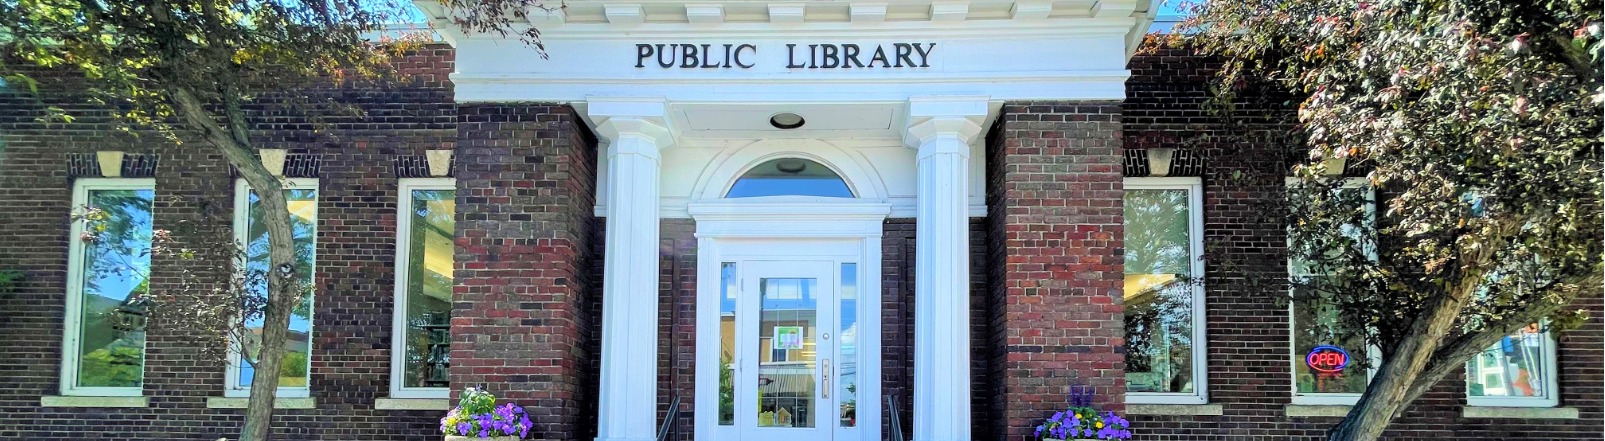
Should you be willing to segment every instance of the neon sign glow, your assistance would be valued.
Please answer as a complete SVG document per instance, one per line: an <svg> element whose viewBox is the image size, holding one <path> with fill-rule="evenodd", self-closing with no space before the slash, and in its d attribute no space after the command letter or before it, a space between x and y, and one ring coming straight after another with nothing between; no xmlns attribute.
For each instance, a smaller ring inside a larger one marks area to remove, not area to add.
<svg viewBox="0 0 1605 441"><path fill-rule="evenodd" d="M1306 358L1306 364L1312 369L1318 372L1330 374L1334 374L1341 373L1345 367L1349 364L1349 355L1346 351L1339 347L1328 345L1320 345L1311 349Z"/></svg>

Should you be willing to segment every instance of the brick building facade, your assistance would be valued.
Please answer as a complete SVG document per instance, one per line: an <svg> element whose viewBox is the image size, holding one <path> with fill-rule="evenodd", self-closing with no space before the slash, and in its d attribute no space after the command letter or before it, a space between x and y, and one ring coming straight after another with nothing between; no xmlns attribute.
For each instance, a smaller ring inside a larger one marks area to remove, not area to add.
<svg viewBox="0 0 1605 441"><path fill-rule="evenodd" d="M798 439L890 439L894 432L923 439L1027 440L1036 422L1062 407L1071 385L1091 386L1098 406L1127 413L1138 439L1314 439L1338 420L1342 405L1298 402L1290 310L1279 293L1238 283L1257 274L1287 274L1285 233L1261 205L1285 189L1277 171L1286 164L1239 134L1246 127L1276 134L1289 116L1283 99L1252 100L1239 107L1248 121L1227 121L1204 111L1209 63L1180 50L1080 53L1115 59L1113 84L1087 69L1069 83L902 86L904 70L864 82L837 79L839 91L809 88L814 76L759 87L737 79L718 91L686 97L708 79L649 70L629 79L581 68L563 75L607 79L584 86L553 86L493 68L499 51L462 35L448 35L456 47L433 47L403 61L411 81L388 89L331 91L367 110L369 118L336 121L328 135L310 135L298 116L256 108L253 141L292 156L286 175L316 179L315 314L310 316L307 398L281 398L273 427L282 439L370 440L439 439L438 420L450 403L444 391L398 387L407 341L397 256L408 179L431 178L429 156L449 150L454 230L450 277L449 388L482 385L529 409L537 425L530 438L560 440L651 439L678 399L674 436L683 439L786 438L779 411L816 424ZM190 339L152 323L144 337L143 382L134 396L72 395L64 380L73 312L70 251L75 183L112 175L95 165L96 151L124 151L122 179L152 179L151 225L189 240L229 234L239 193L225 161L202 144L169 145L156 136L120 136L102 111L68 125L38 123L46 103L91 111L69 87L46 87L43 102L19 93L0 93L0 209L11 228L0 234L0 268L25 276L0 303L0 439L216 439L236 432L243 412L226 387L229 369L199 357ZM1129 252L1139 246L1123 209L1129 189L1196 189L1197 245L1211 250L1202 267L1199 361L1200 378L1154 383L1134 379L1128 330ZM1605 326L1596 320L1556 337L1554 405L1527 408L1474 405L1462 375L1445 380L1391 427L1386 439L1600 439L1605 417ZM776 159L779 171L824 165L813 181L843 181L848 202L779 192L738 198L739 182ZM1043 25L1126 23L1109 35L1063 37L1094 44L1136 45L1124 32L1145 24L1140 3L1119 17L1042 14ZM630 11L574 9L567 14L575 39L548 33L558 63L578 52L639 45L585 47L587 13L624 23ZM829 369L829 358L855 367L829 373L858 387L846 390L815 377L801 389L816 401L779 403L792 365ZM148 265L151 291L186 283L176 260L158 256ZM809 121L796 131L719 120L792 111ZM995 30L969 19L955 31L981 43L943 40L943 49L972 55ZM721 366L732 366L734 407L761 411L723 419ZM739 300L807 278L803 296ZM1178 149L1168 174L1154 172L1153 149ZM780 327L795 330L816 352L784 348ZM766 35L753 51L771 57L795 56ZM938 8L900 36L916 35L948 10ZM642 82L640 94L622 94L609 83ZM726 340L749 343L728 361L722 354ZM1605 313L1598 297L1579 302L1596 317ZM995 5L974 3L969 15L986 18ZM1038 9L1017 5L1007 10L1025 20ZM743 12L732 5L719 15L735 22ZM775 249L800 256L776 265ZM879 294L877 302L856 302L858 292ZM1136 389L1176 385L1171 395ZM877 8L842 10L873 18Z"/></svg>

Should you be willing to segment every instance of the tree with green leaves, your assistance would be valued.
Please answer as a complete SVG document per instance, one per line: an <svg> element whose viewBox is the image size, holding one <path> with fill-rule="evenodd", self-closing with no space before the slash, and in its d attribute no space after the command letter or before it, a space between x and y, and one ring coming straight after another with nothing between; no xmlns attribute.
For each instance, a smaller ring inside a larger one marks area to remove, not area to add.
<svg viewBox="0 0 1605 441"><path fill-rule="evenodd" d="M384 24L411 19L413 5L392 0L0 0L0 60L0 76L10 88L38 92L39 82L29 73L48 70L74 72L82 81L73 85L110 113L126 132L158 132L174 143L200 142L215 149L235 168L259 198L268 251L259 353L245 357L255 367L241 440L267 440L273 407L291 315L304 302L310 275L296 269L295 233L282 184L260 161L251 134L250 109L275 106L292 109L315 120L323 116L349 116L355 109L318 90L360 82L375 85L392 73L391 59L414 46L408 39L375 41ZM537 0L440 0L465 31L514 34L539 48L538 32L525 24L525 14L546 8ZM47 117L70 123L77 115L66 109L50 108ZM205 245L174 246L175 253L186 254Z"/></svg>
<svg viewBox="0 0 1605 441"><path fill-rule="evenodd" d="M1290 92L1298 99L1294 141L1285 146L1296 181L1285 202L1291 255L1321 277L1287 280L1294 301L1330 305L1341 328L1352 330L1381 352L1374 377L1346 418L1327 432L1330 440L1375 440L1418 397L1505 336L1535 323L1554 333L1587 320L1575 306L1579 298L1601 295L1602 235L1602 88L1601 1L1595 0L1202 0L1182 7L1192 15L1177 38L1224 63L1212 89L1227 103L1240 91L1263 85ZM1375 192L1344 190L1343 168Z"/></svg>

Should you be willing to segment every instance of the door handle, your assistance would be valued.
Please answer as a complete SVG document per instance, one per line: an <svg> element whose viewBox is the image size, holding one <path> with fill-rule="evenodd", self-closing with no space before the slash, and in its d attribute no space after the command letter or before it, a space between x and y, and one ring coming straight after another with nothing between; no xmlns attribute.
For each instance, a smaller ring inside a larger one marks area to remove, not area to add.
<svg viewBox="0 0 1605 441"><path fill-rule="evenodd" d="M822 359L822 383L823 389L821 397L825 399L829 399L831 390L831 378L832 370L830 366L830 359Z"/></svg>

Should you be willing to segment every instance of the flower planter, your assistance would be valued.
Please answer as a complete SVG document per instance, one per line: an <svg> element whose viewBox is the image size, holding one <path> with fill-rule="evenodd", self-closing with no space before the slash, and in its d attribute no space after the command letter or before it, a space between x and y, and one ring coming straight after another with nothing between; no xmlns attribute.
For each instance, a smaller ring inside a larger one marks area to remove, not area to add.
<svg viewBox="0 0 1605 441"><path fill-rule="evenodd" d="M518 441L521 439L516 436L498 436L485 438L451 435L445 436L445 441Z"/></svg>

